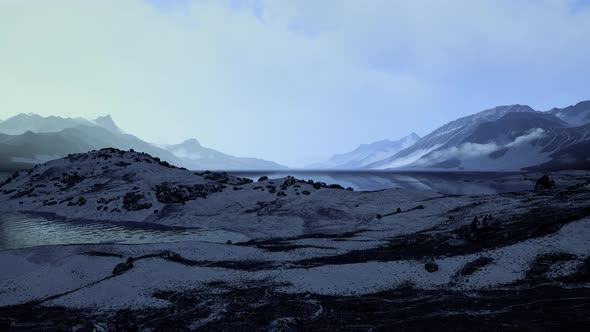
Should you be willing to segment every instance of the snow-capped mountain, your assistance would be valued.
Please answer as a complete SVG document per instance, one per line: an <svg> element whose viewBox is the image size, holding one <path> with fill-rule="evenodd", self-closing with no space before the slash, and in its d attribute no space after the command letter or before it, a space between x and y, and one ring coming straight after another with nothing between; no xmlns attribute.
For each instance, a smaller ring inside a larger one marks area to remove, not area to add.
<svg viewBox="0 0 590 332"><path fill-rule="evenodd" d="M423 138L410 148L401 151L391 157L367 166L368 168L381 169L393 168L492 171L518 171L524 169L551 170L588 168L590 153L586 153L586 147L590 148L590 125L581 125L588 114L590 102L581 102L576 105L561 109L554 109L548 112L540 112L524 105L502 106L453 121L441 127Z"/></svg>
<svg viewBox="0 0 590 332"><path fill-rule="evenodd" d="M243 170L254 169L277 169L286 167L275 163L253 158L239 158L227 155L217 151L203 147L194 139L181 144L163 148L144 141L137 137L123 132L115 123L109 114L92 121L80 118L63 118L54 116L44 117L34 114L19 114L0 123L0 170L12 170L26 168L32 165L63 157L69 154L78 153L109 147L128 150L132 149L144 152L179 166L197 170L214 169L239 169ZM203 158L194 158L198 153L202 154Z"/></svg>
<svg viewBox="0 0 590 332"><path fill-rule="evenodd" d="M398 140L391 140L387 139L367 144L361 144L355 149L349 152L332 156L328 161L320 163L312 164L306 168L327 169L350 169L359 168L384 159L394 154L415 144L420 138L417 134L413 133Z"/></svg>
<svg viewBox="0 0 590 332"><path fill-rule="evenodd" d="M189 139L179 144L173 145L164 145L163 148L171 153L176 157L182 160L187 167L195 169L209 169L218 170L222 169L229 170L243 170L250 169L265 170L286 169L285 166L266 160L254 158L244 158L236 157L202 146L197 139Z"/></svg>
<svg viewBox="0 0 590 332"><path fill-rule="evenodd" d="M584 125L590 122L590 101L583 101L569 107L561 108L553 108L547 112L558 117L564 121L570 126L574 127Z"/></svg>
<svg viewBox="0 0 590 332"><path fill-rule="evenodd" d="M410 165L429 153L436 150L451 147L460 143L467 137L472 134L479 125L483 123L496 120L511 112L536 112L531 107L523 105L513 105L509 106L501 106L472 115L455 120L446 124L420 139L420 140L410 147L399 152L390 157L368 165L365 168L376 169L398 168Z"/></svg>

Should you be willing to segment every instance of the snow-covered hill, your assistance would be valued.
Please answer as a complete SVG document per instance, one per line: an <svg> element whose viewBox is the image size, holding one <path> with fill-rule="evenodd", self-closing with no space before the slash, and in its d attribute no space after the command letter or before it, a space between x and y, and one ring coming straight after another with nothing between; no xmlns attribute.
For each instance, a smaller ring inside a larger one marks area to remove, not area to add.
<svg viewBox="0 0 590 332"><path fill-rule="evenodd" d="M253 211L250 217L256 219L256 211L288 205L295 201L303 218L329 219L338 222L333 216L321 216L331 203L314 203L310 197L337 200L346 190L337 186L331 190L326 184L297 181L293 178L270 180L254 183L250 180L219 172L196 172L172 166L168 163L144 153L109 148L96 151L70 155L65 158L54 160L27 170L17 172L0 187L0 204L4 210L50 212L61 216L97 220L158 222L163 224L202 227L235 223L235 214L245 209ZM260 228L262 232L283 232L287 234L302 227L301 220L290 226L278 224L276 218L267 218L265 227ZM241 227L245 234L253 224L244 222ZM256 228L263 225L259 222L255 222Z"/></svg>
<svg viewBox="0 0 590 332"><path fill-rule="evenodd" d="M390 140L388 139L375 142L368 144L362 144L352 151L346 153L333 155L328 161L311 165L306 168L325 169L353 169L362 167L384 159L394 154L415 144L420 138L417 134L413 133L398 140Z"/></svg>

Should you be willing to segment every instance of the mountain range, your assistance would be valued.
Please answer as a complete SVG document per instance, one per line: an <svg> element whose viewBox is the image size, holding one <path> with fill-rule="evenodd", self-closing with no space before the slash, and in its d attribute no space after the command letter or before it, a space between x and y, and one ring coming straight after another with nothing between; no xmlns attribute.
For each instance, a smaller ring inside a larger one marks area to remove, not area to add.
<svg viewBox="0 0 590 332"><path fill-rule="evenodd" d="M423 137L413 133L396 141L387 139L367 144L362 144L350 152L334 155L319 163L312 164L307 167L317 169L374 169L444 171L546 171L572 169L590 169L590 101L584 101L564 108L555 108L542 112L525 105L500 106L451 121ZM264 170L287 169L282 165L262 159L236 157L202 146L197 139L191 139L175 145L157 145L146 142L121 130L109 115L90 120L79 118L44 117L34 114L21 114L5 120L0 120L0 170L10 170L26 168L34 164L62 157L68 154L100 149L106 147L143 151L175 165L194 170Z"/></svg>
<svg viewBox="0 0 590 332"><path fill-rule="evenodd" d="M509 171L532 170L543 171L569 169L589 169L590 162L590 101L585 101L565 108L555 108L545 112L537 111L526 105L501 106L449 122L419 140L413 145L382 160L365 166L370 169L455 170L486 171Z"/></svg>
<svg viewBox="0 0 590 332"><path fill-rule="evenodd" d="M202 146L195 140L189 140L178 145L164 146L159 146L146 142L135 136L126 133L118 127L109 115L90 120L79 118L65 118L53 116L45 117L34 114L20 114L0 122L0 170L11 171L17 169L27 168L32 165L63 157L69 154L101 149L107 147L111 147L128 150L132 149L148 153L172 164L194 170L217 169L229 170L234 169L244 170L253 169L282 169L287 168L274 162L253 158L241 158L228 155Z"/></svg>
<svg viewBox="0 0 590 332"><path fill-rule="evenodd" d="M316 169L354 169L363 167L370 164L375 163L415 144L421 138L415 133L411 133L411 134L400 139L396 140L391 140L387 139L367 144L362 144L350 152L334 155L325 162L317 163L307 166L307 168Z"/></svg>

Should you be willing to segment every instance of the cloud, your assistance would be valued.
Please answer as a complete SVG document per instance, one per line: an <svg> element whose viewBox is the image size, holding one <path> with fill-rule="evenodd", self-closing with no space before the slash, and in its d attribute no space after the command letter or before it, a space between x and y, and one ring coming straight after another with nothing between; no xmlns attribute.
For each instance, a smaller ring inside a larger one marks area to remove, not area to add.
<svg viewBox="0 0 590 332"><path fill-rule="evenodd" d="M429 166L448 160L456 159L464 161L469 159L486 158L491 153L505 149L517 147L526 144L531 144L540 139L545 135L545 131L540 128L533 128L524 134L505 144L500 144L493 142L483 144L467 142L446 149L435 151L426 155L414 163L415 166Z"/></svg>
<svg viewBox="0 0 590 332"><path fill-rule="evenodd" d="M503 103L533 102L542 107L573 103L587 93L584 83L590 69L590 10L571 1L399 1L305 0L285 2L268 0L128 1L37 1L5 0L0 3L0 73L0 118L23 112L92 118L109 112L123 129L151 141L174 143L194 136L207 145L235 155L262 157L292 164L309 164L312 158L352 149L359 143L404 136L413 131L425 133L453 118Z"/></svg>

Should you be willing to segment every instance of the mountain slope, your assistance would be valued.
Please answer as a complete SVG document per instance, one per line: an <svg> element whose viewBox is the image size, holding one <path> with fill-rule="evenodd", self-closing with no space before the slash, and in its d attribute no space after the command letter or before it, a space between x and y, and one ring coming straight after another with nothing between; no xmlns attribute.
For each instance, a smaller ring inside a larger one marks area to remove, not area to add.
<svg viewBox="0 0 590 332"><path fill-rule="evenodd" d="M375 169L397 168L406 166L411 164L432 151L448 148L459 144L475 131L480 124L487 122L498 120L508 113L523 112L530 112L539 113L528 106L522 105L513 105L509 106L501 106L455 120L444 125L422 138L412 146L399 152L392 156L383 160L366 166L366 168Z"/></svg>
<svg viewBox="0 0 590 332"><path fill-rule="evenodd" d="M590 125L578 127L569 127L562 121L553 115L544 113L511 113L498 120L481 124L471 135L463 140L460 144L444 149L437 150L427 154L410 165L411 167L468 170L516 171L546 163L555 158L563 159L564 155L563 151L575 145L589 146L590 140ZM560 168L553 164L553 169L561 169L578 168L582 164L576 159L584 154L573 156L568 154L569 163L560 163Z"/></svg>
<svg viewBox="0 0 590 332"><path fill-rule="evenodd" d="M243 158L231 156L210 148L204 147L195 139L190 139L179 144L173 145L167 145L162 147L176 157L182 160L186 167L193 169L234 170L245 170L250 169L265 170L286 169L287 167L270 161L254 158Z"/></svg>
<svg viewBox="0 0 590 332"><path fill-rule="evenodd" d="M80 118L43 117L35 114L20 114L0 123L0 133L8 134L0 137L0 169L9 170L26 168L33 164L63 157L68 154L85 152L110 147L127 150L132 149L144 152L180 166L196 170L215 169L219 170L234 169L246 170L251 169L285 169L286 167L273 162L254 158L238 158L201 146L197 140L190 140L183 143L162 148L146 142L137 137L123 132L115 123L109 114L92 121Z"/></svg>
<svg viewBox="0 0 590 332"><path fill-rule="evenodd" d="M10 135L0 134L0 169L7 170L23 169L35 164L63 157L69 154L85 152L92 150L96 150L106 147L114 147L124 149L135 149L139 151L144 151L169 162L182 165L182 161L163 149L155 147L131 135L121 135L115 134L103 128L94 126L80 126L73 128L68 128L59 132L41 133L36 133L29 131L21 135Z"/></svg>
<svg viewBox="0 0 590 332"><path fill-rule="evenodd" d="M383 140L367 144L362 144L352 151L346 153L333 155L328 161L311 165L306 168L324 169L325 168L348 169L360 168L366 165L379 161L415 144L420 138L417 134L413 133L398 140Z"/></svg>
<svg viewBox="0 0 590 332"><path fill-rule="evenodd" d="M28 131L40 133L49 132L58 132L67 128L72 128L81 125L87 125L91 126L94 125L92 122L81 118L64 118L55 116L43 117L36 114L19 114L0 123L0 133L3 133L13 135L18 135L23 134Z"/></svg>
<svg viewBox="0 0 590 332"><path fill-rule="evenodd" d="M554 108L548 111L547 113L554 115L558 117L567 123L571 126L580 126L585 124L590 123L590 101L583 101L576 104L562 109L558 108Z"/></svg>
<svg viewBox="0 0 590 332"><path fill-rule="evenodd" d="M123 133L121 129L117 126L109 114L105 116L103 116L99 117L93 121L95 124L112 132L121 134L122 133Z"/></svg>

